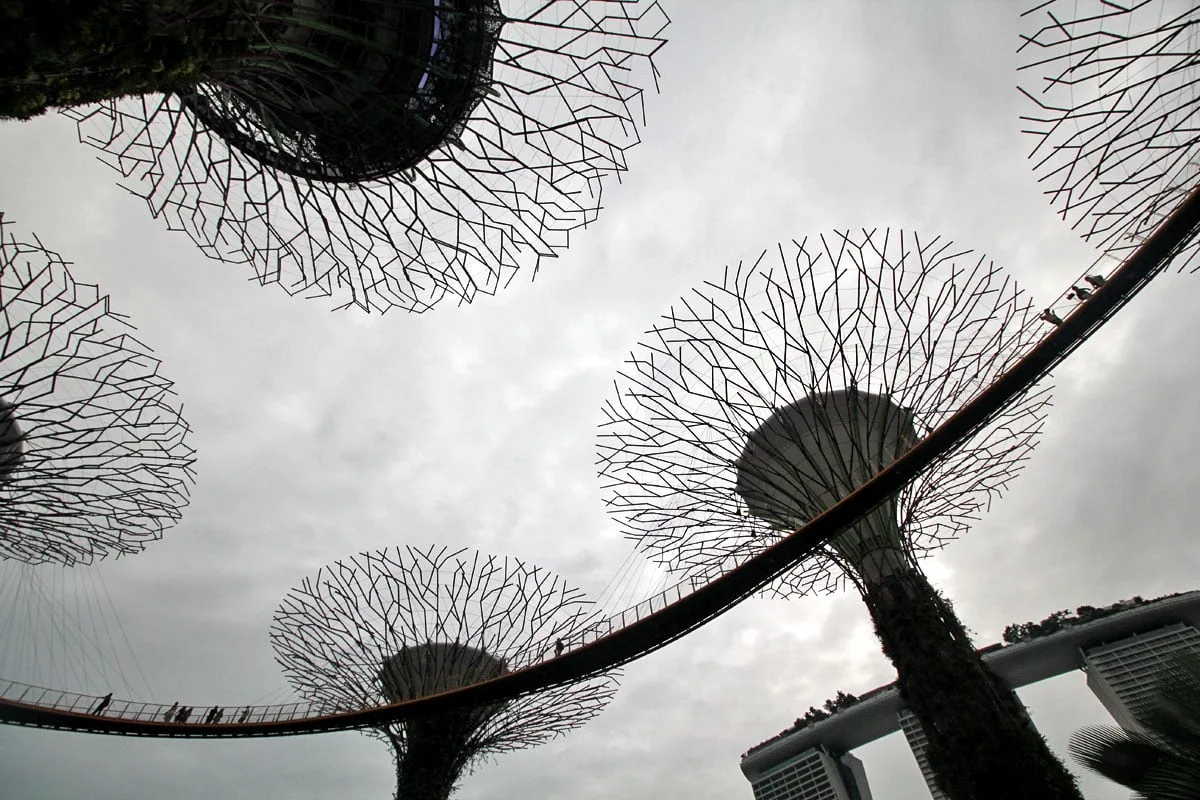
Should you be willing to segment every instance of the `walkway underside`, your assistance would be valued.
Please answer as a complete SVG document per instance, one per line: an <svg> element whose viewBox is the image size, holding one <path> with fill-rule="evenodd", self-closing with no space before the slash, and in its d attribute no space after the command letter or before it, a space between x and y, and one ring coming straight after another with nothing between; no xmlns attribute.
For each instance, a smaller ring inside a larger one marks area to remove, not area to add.
<svg viewBox="0 0 1200 800"><path fill-rule="evenodd" d="M0 723L108 734L165 737L221 738L293 735L352 729L398 721L411 714L494 703L603 672L646 655L696 629L752 595L894 493L1017 399L1079 346L1168 265L1181 248L1200 234L1200 190L1196 190L1092 295L1055 323L1047 323L1048 333L1016 365L877 476L803 527L733 570L685 594L678 586L609 620L559 656L466 688L411 701L350 712L330 713L302 704L248 707L223 705L222 723L206 724L202 721L212 705L197 704L188 722L166 722L167 706L114 699L96 714L100 698L0 681Z"/></svg>

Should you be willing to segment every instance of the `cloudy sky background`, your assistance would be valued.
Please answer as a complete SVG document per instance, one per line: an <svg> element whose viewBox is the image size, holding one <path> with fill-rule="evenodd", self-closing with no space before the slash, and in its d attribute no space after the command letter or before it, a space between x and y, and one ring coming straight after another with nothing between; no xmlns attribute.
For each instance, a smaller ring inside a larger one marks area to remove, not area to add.
<svg viewBox="0 0 1200 800"><path fill-rule="evenodd" d="M286 590L320 566L362 549L443 541L517 555L556 570L597 597L630 552L604 514L594 473L594 436L602 402L625 355L656 317L693 285L781 240L847 227L897 226L945 236L990 255L1047 303L1095 257L1051 212L1025 163L1016 72L1016 4L677 0L669 5L671 42L661 55L662 94L648 101L649 126L622 184L609 183L601 218L533 282L520 278L501 296L420 316L343 314L247 283L244 269L205 260L182 234L167 233L57 117L0 125L0 207L15 224L76 263L76 278L99 283L162 359L195 431L198 480L183 522L143 554L103 565L104 578L156 701L233 705L258 700L284 684L266 640L271 614ZM1003 627L1060 609L1195 588L1200 552L1193 543L1199 434L1190 361L1200 322L1190 309L1196 276L1164 275L1056 374L1056 404L1034 461L987 518L925 566L982 645L998 639ZM856 595L794 601L751 600L699 632L627 668L615 703L588 726L547 746L487 763L461 784L460 800L536 797L751 797L738 756L838 690L860 693L893 678ZM255 742L154 741L0 728L0 785L11 798L387 798L395 788L386 747L356 732ZM1061 754L1073 729L1108 717L1076 672L1021 691L1035 721ZM900 733L859 750L877 800L915 800L929 795ZM1096 800L1128 797L1121 788L1084 775L1083 791Z"/></svg>

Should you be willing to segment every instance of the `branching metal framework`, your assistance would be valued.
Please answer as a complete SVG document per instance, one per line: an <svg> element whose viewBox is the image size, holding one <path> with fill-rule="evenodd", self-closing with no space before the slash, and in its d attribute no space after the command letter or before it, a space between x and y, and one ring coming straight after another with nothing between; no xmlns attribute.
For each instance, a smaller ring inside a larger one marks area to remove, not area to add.
<svg viewBox="0 0 1200 800"><path fill-rule="evenodd" d="M557 655L561 642L600 620L594 606L559 577L517 559L440 546L406 547L363 553L320 570L288 593L275 615L270 634L276 657L296 691L332 712L369 708L457 688L521 669ZM375 728L394 747L401 790L415 783L442 786L447 791L471 762L483 756L532 746L579 726L599 712L616 692L617 681L612 673L582 682L574 682L486 707L428 714Z"/></svg>
<svg viewBox="0 0 1200 800"><path fill-rule="evenodd" d="M1118 4L1107 0L1050 0L1027 10L1023 16L1021 90L1033 108L1022 116L1023 128L1038 141L1030 156L1039 180L1058 213L1088 240L1112 254L1124 257L1152 232L1200 181L1200 7L1189 0L1133 0ZM1194 244L1176 266L1194 271L1200 267L1200 245Z"/></svg>
<svg viewBox="0 0 1200 800"><path fill-rule="evenodd" d="M188 431L170 381L158 374L159 362L137 338L124 317L109 310L109 299L94 286L75 282L64 261L36 240L19 241L0 214L0 403L0 556L33 564L47 562L70 565L139 551L179 520L193 477L193 451L186 442Z"/></svg>
<svg viewBox="0 0 1200 800"><path fill-rule="evenodd" d="M615 396L606 403L598 439L599 469L608 505L628 535L668 568L707 580L765 549L824 510L801 498L797 482L821 480L795 473L796 452L757 456L758 481L792 504L787 519L772 525L751 513L737 474L751 452L746 442L778 412L804 400L839 393L877 404L889 398L917 437L936 427L1026 350L1037 334L1036 314L1012 281L987 259L944 239L903 232L866 230L803 239L764 253L751 265L740 264L681 300L642 340L615 381ZM892 545L913 560L960 534L1012 476L1029 453L1042 426L1047 391L1025 397L955 453L918 477L895 497L899 540ZM865 439L894 434L895 416L872 413L847 421L831 410L813 428L786 436L816 471L838 475L823 491L830 505L893 461L892 453L847 452L833 442L832 427L858 426ZM783 596L838 589L853 572L840 536L771 587Z"/></svg>
<svg viewBox="0 0 1200 800"><path fill-rule="evenodd" d="M640 141L644 89L658 78L652 60L668 21L657 0L519 0L500 4L459 0L371 0L376 4L434 10L433 37L416 73L412 104L434 91L426 106L406 111L406 123L388 130L389 139L410 141L401 160L376 158L365 147L333 145L328 120L347 117L332 87L328 98L312 94L323 83L310 81L298 103L306 112L302 121L267 107L251 109L240 90L202 84L186 95L143 95L65 111L78 122L80 139L103 151L102 159L120 172L128 189L147 200L151 213L187 234L213 259L250 264L260 284L276 283L292 294L331 298L338 307L424 311L448 297L462 303L505 286L520 269L533 269L568 244L570 232L594 220L601 205L601 180L627 169L625 151ZM463 54L451 46L462 40L488 53L483 62L448 69L437 60ZM343 135L378 131L381 122L365 120ZM311 123L318 129L307 138L279 133ZM356 153L347 167L329 168L331 152L346 162L348 147ZM354 119L380 112L369 104ZM475 31L469 36L449 37L466 26ZM340 78L322 78L333 87Z"/></svg>

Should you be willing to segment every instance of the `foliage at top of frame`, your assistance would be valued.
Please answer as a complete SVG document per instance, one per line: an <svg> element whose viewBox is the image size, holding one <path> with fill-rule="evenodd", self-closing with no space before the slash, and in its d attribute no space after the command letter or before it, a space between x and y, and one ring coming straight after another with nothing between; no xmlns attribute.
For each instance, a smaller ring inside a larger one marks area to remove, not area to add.
<svg viewBox="0 0 1200 800"><path fill-rule="evenodd" d="M1004 630L1002 639L1007 644L1014 644L1044 637L1081 625L1135 608L1162 600L1180 596L1183 593L1174 593L1146 600L1139 596L1116 602L1107 606L1097 607L1086 605L1078 607L1073 614L1069 609L1057 610L1040 621L1010 624Z"/></svg>

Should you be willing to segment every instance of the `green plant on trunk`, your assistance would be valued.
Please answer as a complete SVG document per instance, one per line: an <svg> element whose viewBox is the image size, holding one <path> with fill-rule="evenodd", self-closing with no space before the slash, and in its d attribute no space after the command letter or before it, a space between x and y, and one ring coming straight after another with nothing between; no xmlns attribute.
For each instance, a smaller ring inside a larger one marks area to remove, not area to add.
<svg viewBox="0 0 1200 800"><path fill-rule="evenodd" d="M233 0L0 0L0 117L27 119L44 113L48 108L70 106L138 94L178 92L206 77L212 79L235 67L250 51L255 35L254 27L239 14Z"/></svg>
<svg viewBox="0 0 1200 800"><path fill-rule="evenodd" d="M1019 699L980 659L967 633L948 602L938 594L918 568L893 573L877 583L859 585L883 650L897 670L897 684L901 698L922 724L928 743L926 754L940 788L949 798L1080 798L1075 779L1049 749L1043 737L1030 722Z"/></svg>

